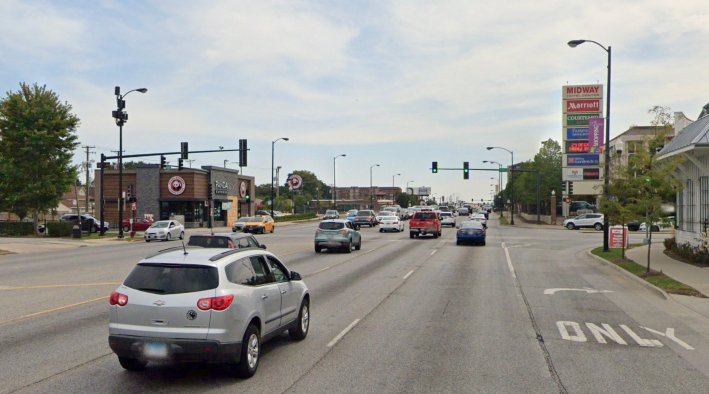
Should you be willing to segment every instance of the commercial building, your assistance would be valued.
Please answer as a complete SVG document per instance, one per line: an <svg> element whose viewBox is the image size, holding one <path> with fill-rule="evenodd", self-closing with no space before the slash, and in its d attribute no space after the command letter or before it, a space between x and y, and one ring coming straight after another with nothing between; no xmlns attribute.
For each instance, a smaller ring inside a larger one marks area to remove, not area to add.
<svg viewBox="0 0 709 394"><path fill-rule="evenodd" d="M370 203L374 205L371 209L378 210L384 206L396 205L396 199L402 192L401 187L383 187L373 186L372 188L368 187L340 187L336 188L337 206L340 211L352 209L370 209ZM311 201L311 207L315 207L318 201ZM321 204L328 201L321 200L320 201ZM332 200L328 202L331 204Z"/></svg>
<svg viewBox="0 0 709 394"><path fill-rule="evenodd" d="M180 171L171 171L160 169L159 165L136 165L135 170L123 170L123 192L133 191L135 210L132 202L126 202L123 215L124 220L134 217L139 217L155 220L178 220L188 228L208 226L210 211L213 216L213 226L228 226L243 215L249 215L255 212L255 205L248 197L255 195L255 186L254 177L239 175L237 170L210 166L204 166L200 169L184 169ZM100 198L101 188L105 186L103 198L105 221L110 222L113 229L118 223L118 178L119 173L117 169L105 169L102 184L100 170L95 171L97 205L96 218L100 215L101 203ZM212 184L214 199L212 203L208 200L208 191L210 182Z"/></svg>

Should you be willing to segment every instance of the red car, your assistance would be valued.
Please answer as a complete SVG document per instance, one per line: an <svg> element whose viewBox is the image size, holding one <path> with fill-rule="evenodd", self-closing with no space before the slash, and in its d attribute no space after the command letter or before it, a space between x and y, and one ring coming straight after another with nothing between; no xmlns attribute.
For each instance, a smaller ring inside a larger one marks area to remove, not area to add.
<svg viewBox="0 0 709 394"><path fill-rule="evenodd" d="M421 235L433 235L433 238L437 238L442 235L442 227L440 219L437 213L429 211L422 211L414 214L413 218L409 221L410 233L410 238L418 237Z"/></svg>
<svg viewBox="0 0 709 394"><path fill-rule="evenodd" d="M139 218L133 219L132 229L135 231L144 231L154 224L154 222L145 219ZM124 220L122 226L125 233L131 230L131 224L129 220Z"/></svg>

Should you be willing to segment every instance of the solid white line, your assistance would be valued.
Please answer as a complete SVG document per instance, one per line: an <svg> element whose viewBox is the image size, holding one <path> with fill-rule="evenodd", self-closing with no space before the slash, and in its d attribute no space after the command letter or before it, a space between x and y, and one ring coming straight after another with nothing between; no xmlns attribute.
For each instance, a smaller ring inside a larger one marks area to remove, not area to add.
<svg viewBox="0 0 709 394"><path fill-rule="evenodd" d="M329 266L327 267L326 267L313 273L314 274L316 274L324 271L330 268Z"/></svg>
<svg viewBox="0 0 709 394"><path fill-rule="evenodd" d="M356 319L330 342L330 343L327 344L327 347L332 347L346 335L360 320Z"/></svg>
<svg viewBox="0 0 709 394"><path fill-rule="evenodd" d="M437 251L437 249L435 250L431 253L431 255L432 257L434 253L435 254Z"/></svg>
<svg viewBox="0 0 709 394"><path fill-rule="evenodd" d="M507 261L508 266L510 271L513 278L516 278L516 273L512 264L508 249L503 241L502 246L504 249Z"/></svg>
<svg viewBox="0 0 709 394"><path fill-rule="evenodd" d="M411 271L403 277L403 280L406 280L408 277L414 273L413 269L412 271Z"/></svg>

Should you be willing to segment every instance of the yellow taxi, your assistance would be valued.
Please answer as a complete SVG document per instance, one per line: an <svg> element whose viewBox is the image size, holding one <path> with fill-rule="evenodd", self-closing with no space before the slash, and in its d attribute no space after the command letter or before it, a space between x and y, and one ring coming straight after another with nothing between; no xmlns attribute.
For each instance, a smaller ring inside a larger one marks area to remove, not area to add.
<svg viewBox="0 0 709 394"><path fill-rule="evenodd" d="M243 232L248 232L264 234L266 232L274 233L275 228L275 223L273 219L269 216L254 216L250 221L246 222L243 228Z"/></svg>

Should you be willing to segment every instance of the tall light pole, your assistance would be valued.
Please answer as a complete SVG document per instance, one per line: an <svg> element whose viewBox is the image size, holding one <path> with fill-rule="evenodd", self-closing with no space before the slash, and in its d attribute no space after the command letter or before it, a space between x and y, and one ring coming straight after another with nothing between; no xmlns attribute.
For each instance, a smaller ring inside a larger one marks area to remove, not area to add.
<svg viewBox="0 0 709 394"><path fill-rule="evenodd" d="M274 215L274 181L274 163L275 143L280 140L289 141L289 138L287 138L283 137L276 140L272 141L272 163L271 184L271 216L273 219Z"/></svg>
<svg viewBox="0 0 709 394"><path fill-rule="evenodd" d="M396 176L400 176L402 174L394 174L392 177L392 188L394 188L395 188L395 178ZM394 202L394 190L392 189L392 205Z"/></svg>
<svg viewBox="0 0 709 394"><path fill-rule="evenodd" d="M408 195L408 189L409 191L408 185L409 183L413 183L415 181L408 181L406 185L406 192ZM413 196L413 193L412 194Z"/></svg>
<svg viewBox="0 0 709 394"><path fill-rule="evenodd" d="M611 46L605 47L599 43L591 40L584 40L582 39L569 41L568 44L571 48L574 48L581 44L588 42L596 44L607 52L607 82L606 105L606 120L605 141L604 186L603 196L607 199L609 195L608 187L609 183L609 173L610 151L609 145L610 135L610 113L611 91ZM609 246L608 242L609 234L609 227L608 216L604 214L604 222L603 229L604 233L603 248L603 252L609 252Z"/></svg>
<svg viewBox="0 0 709 394"><path fill-rule="evenodd" d="M125 108L125 103L124 98L133 91L144 93L148 92L146 88L133 89L122 95L120 93L120 87L116 86L114 91L117 99L117 110L113 112L113 116L116 120L116 123L119 127L119 153L118 151L119 179L118 201L119 209L119 219L118 224L119 230L119 234L118 238L123 238L123 226L122 222L123 216L123 200L122 177L123 170L122 159L122 155L123 151L122 146L122 127L128 119L128 114L123 111ZM103 235L103 219L102 217L100 226ZM103 201L101 201L102 207L102 213L103 211ZM101 187L103 191L104 186L102 183Z"/></svg>
<svg viewBox="0 0 709 394"><path fill-rule="evenodd" d="M498 175L499 193L500 203L500 215L501 219L503 216L503 212L504 202L502 199L502 191L501 187L502 173L501 171L502 165L501 163L494 161L490 161L484 160L483 163L485 163L498 164L499 168Z"/></svg>
<svg viewBox="0 0 709 394"><path fill-rule="evenodd" d="M281 166L277 166L275 169L275 173L276 173L275 177L275 181L276 189L275 188L276 198L280 197L279 196L280 186L280 175L279 177L280 169L283 167Z"/></svg>
<svg viewBox="0 0 709 394"><path fill-rule="evenodd" d="M379 164L375 164L375 165L370 166L370 209L373 209L373 194L372 175L372 171L373 167L377 167L381 166Z"/></svg>
<svg viewBox="0 0 709 394"><path fill-rule="evenodd" d="M514 199L513 177L514 165L514 157L513 152L505 148L499 147L487 147L487 150L497 149L501 149L506 151L511 154L511 166L509 175L510 185L510 190L511 206L512 204L511 211L511 219L510 224L514 226L514 214L515 210Z"/></svg>
<svg viewBox="0 0 709 394"><path fill-rule="evenodd" d="M346 154L341 154L339 155L334 157L333 162L333 209L337 211L336 201L337 203L336 190L336 159L339 157L346 157Z"/></svg>
<svg viewBox="0 0 709 394"><path fill-rule="evenodd" d="M226 168L226 163L230 162L227 160L223 160L224 164L224 168Z"/></svg>

